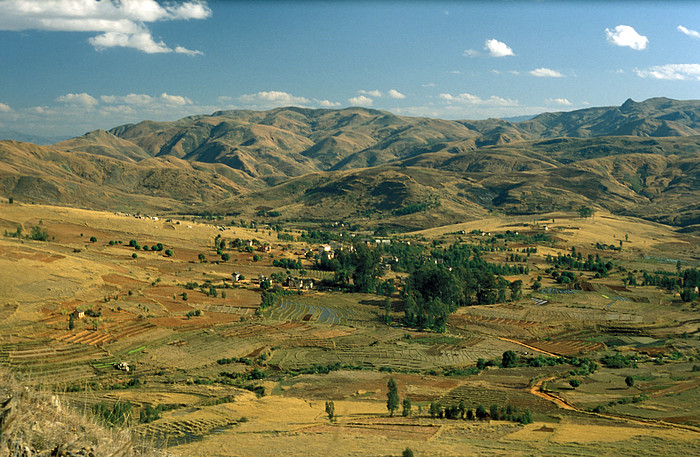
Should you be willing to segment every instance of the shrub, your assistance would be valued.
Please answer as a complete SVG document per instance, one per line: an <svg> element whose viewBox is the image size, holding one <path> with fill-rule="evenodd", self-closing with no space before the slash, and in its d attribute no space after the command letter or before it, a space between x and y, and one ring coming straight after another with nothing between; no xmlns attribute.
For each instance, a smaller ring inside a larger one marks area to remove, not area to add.
<svg viewBox="0 0 700 457"><path fill-rule="evenodd" d="M166 249L165 251L165 255L170 257L174 255L174 252L170 249Z"/></svg>
<svg viewBox="0 0 700 457"><path fill-rule="evenodd" d="M133 253L132 256L132 258L136 259L138 256L136 253Z"/></svg>
<svg viewBox="0 0 700 457"><path fill-rule="evenodd" d="M502 356L502 364L503 368L507 368L514 367L516 364L517 360L517 356L515 352L508 350L510 351L505 351Z"/></svg>
<svg viewBox="0 0 700 457"><path fill-rule="evenodd" d="M578 388L581 384L580 380L576 379L571 379L569 382L570 386L575 389L576 388Z"/></svg>
<svg viewBox="0 0 700 457"><path fill-rule="evenodd" d="M33 226L29 235L32 240L41 241L47 241L49 237L48 233L45 230L38 226Z"/></svg>
<svg viewBox="0 0 700 457"><path fill-rule="evenodd" d="M97 242L97 238L95 236L91 236L89 240L89 241L93 243Z"/></svg>

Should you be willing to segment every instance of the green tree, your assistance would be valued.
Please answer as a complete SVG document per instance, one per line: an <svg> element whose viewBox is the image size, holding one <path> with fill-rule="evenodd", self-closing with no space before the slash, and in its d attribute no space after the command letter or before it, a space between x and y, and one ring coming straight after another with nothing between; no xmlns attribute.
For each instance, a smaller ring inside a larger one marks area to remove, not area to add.
<svg viewBox="0 0 700 457"><path fill-rule="evenodd" d="M512 282L510 282L509 286L511 293L511 299L515 301L520 299L521 298L523 281L519 279Z"/></svg>
<svg viewBox="0 0 700 457"><path fill-rule="evenodd" d="M33 240L40 241L47 241L49 237L49 235L47 231L38 226L33 226L31 229L29 237ZM18 230L19 232L19 228L18 226Z"/></svg>
<svg viewBox="0 0 700 457"><path fill-rule="evenodd" d="M9 197L8 202L9 204L13 204L14 203L14 199L13 197Z"/></svg>
<svg viewBox="0 0 700 457"><path fill-rule="evenodd" d="M392 320L391 315L391 301L389 297L386 297L384 303L384 307L385 313L383 318L385 323L389 324Z"/></svg>
<svg viewBox="0 0 700 457"><path fill-rule="evenodd" d="M570 386L575 389L576 388L578 388L581 384L580 380L576 379L571 379L569 382Z"/></svg>
<svg viewBox="0 0 700 457"><path fill-rule="evenodd" d="M132 253L132 258L136 259L138 256L136 253Z"/></svg>
<svg viewBox="0 0 700 457"><path fill-rule="evenodd" d="M502 356L502 364L503 368L510 368L515 366L517 361L517 356L515 352L508 350L510 351L505 351Z"/></svg>
<svg viewBox="0 0 700 457"><path fill-rule="evenodd" d="M170 249L166 249L165 251L165 255L170 257L174 255L174 252Z"/></svg>
<svg viewBox="0 0 700 457"><path fill-rule="evenodd" d="M69 316L69 322L68 326L69 330L73 330L75 326L74 317L72 313Z"/></svg>
<svg viewBox="0 0 700 457"><path fill-rule="evenodd" d="M430 402L429 413L431 417L432 418L439 417L441 414L442 407L441 406L438 402Z"/></svg>
<svg viewBox="0 0 700 457"><path fill-rule="evenodd" d="M402 457L414 457L414 455L413 451L409 448L407 447L402 453Z"/></svg>
<svg viewBox="0 0 700 457"><path fill-rule="evenodd" d="M221 259L224 261L226 261L230 260L230 255L227 253L225 253L221 255Z"/></svg>
<svg viewBox="0 0 700 457"><path fill-rule="evenodd" d="M97 242L97 238L95 236L91 236L89 241L93 243Z"/></svg>
<svg viewBox="0 0 700 457"><path fill-rule="evenodd" d="M388 389L387 396L387 408L391 416L393 416L394 412L398 409L399 405L399 398L397 386L394 378L390 378L387 385Z"/></svg>
<svg viewBox="0 0 700 457"><path fill-rule="evenodd" d="M410 399L407 395L403 400L402 407L402 416L406 417L411 415L412 413L412 404Z"/></svg>
<svg viewBox="0 0 700 457"><path fill-rule="evenodd" d="M329 420L329 421L334 422L336 418L334 402L332 401L326 401L325 404L325 411L328 416Z"/></svg>
<svg viewBox="0 0 700 457"><path fill-rule="evenodd" d="M578 212L581 218L585 218L592 217L594 213L594 210L589 207L583 206L581 206L578 210Z"/></svg>
<svg viewBox="0 0 700 457"><path fill-rule="evenodd" d="M635 382L633 377L632 376L628 376L625 378L625 382L628 387L633 387Z"/></svg>
<svg viewBox="0 0 700 457"><path fill-rule="evenodd" d="M198 258L200 262L204 262L206 259L206 258L205 254L201 253L199 253L198 256Z"/></svg>
<svg viewBox="0 0 700 457"><path fill-rule="evenodd" d="M488 413L485 408L481 405L478 405L476 409L476 413L475 414L477 419L482 420L484 420L487 416L488 418Z"/></svg>

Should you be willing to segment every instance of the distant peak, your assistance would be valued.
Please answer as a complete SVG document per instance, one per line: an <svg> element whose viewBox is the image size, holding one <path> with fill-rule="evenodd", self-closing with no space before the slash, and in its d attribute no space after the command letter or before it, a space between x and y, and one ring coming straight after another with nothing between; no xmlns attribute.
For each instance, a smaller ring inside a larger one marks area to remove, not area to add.
<svg viewBox="0 0 700 457"><path fill-rule="evenodd" d="M630 98L629 98L621 105L620 109L621 111L626 112L631 110L639 104Z"/></svg>

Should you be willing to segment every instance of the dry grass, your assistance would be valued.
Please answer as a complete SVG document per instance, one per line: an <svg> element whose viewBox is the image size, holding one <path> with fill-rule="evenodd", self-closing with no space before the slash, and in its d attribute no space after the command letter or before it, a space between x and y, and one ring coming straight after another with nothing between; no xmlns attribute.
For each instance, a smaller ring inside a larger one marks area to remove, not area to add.
<svg viewBox="0 0 700 457"><path fill-rule="evenodd" d="M163 454L136 441L129 430L104 427L95 420L67 406L59 396L28 388L24 386L9 373L3 370L0 373L0 402L0 456L47 456L51 455L72 456L100 456L121 457L138 456L149 457Z"/></svg>

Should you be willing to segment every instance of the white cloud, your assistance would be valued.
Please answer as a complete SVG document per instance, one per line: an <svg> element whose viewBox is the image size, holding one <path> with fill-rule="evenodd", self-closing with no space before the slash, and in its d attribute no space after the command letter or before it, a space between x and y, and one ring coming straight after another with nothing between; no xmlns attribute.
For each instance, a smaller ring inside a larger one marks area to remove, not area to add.
<svg viewBox="0 0 700 457"><path fill-rule="evenodd" d="M31 30L74 32L95 32L99 34L87 40L98 50L114 47L125 47L132 48L148 53L178 53L197 56L201 51L193 51L180 46L172 49L163 42L154 39L145 24L158 21L205 19L211 16L212 12L205 1L193 0L182 2L159 2L155 0L12 0L0 0L0 30L16 31Z"/></svg>
<svg viewBox="0 0 700 457"><path fill-rule="evenodd" d="M645 50L649 41L647 37L639 34L633 27L625 25L617 25L613 30L606 28L605 30L607 41L617 46L625 47L629 47L636 50Z"/></svg>
<svg viewBox="0 0 700 457"><path fill-rule="evenodd" d="M97 99L86 93L68 93L68 94L60 96L55 100L58 102L64 103L72 105L81 105L87 107L94 107L99 103Z"/></svg>
<svg viewBox="0 0 700 457"><path fill-rule="evenodd" d="M634 69L634 71L639 77L666 80L700 80L700 64L666 64L668 65L653 66L644 70Z"/></svg>
<svg viewBox="0 0 700 457"><path fill-rule="evenodd" d="M382 97L383 95L381 91L377 90L369 90L371 91L363 90L359 90L358 93L361 94L374 97Z"/></svg>
<svg viewBox="0 0 700 457"><path fill-rule="evenodd" d="M466 57L476 57L480 55L480 53L476 50L472 49L468 49L463 52L463 56Z"/></svg>
<svg viewBox="0 0 700 457"><path fill-rule="evenodd" d="M329 100L315 100L318 104L320 106L326 108L330 108L337 107L341 106L341 103L337 102L333 102Z"/></svg>
<svg viewBox="0 0 700 457"><path fill-rule="evenodd" d="M4 103L0 102L0 112L5 112L3 113L11 112L12 110L10 106Z"/></svg>
<svg viewBox="0 0 700 457"><path fill-rule="evenodd" d="M554 99L549 99L545 100L545 103L550 104L560 105L567 106L572 106L573 104L572 102L565 98L556 98Z"/></svg>
<svg viewBox="0 0 700 457"><path fill-rule="evenodd" d="M281 91L262 91L254 94L245 94L239 97L238 100L243 103L256 105L259 104L266 107L273 106L277 106L304 105L309 103L309 99L297 96Z"/></svg>
<svg viewBox="0 0 700 457"><path fill-rule="evenodd" d="M394 89L392 89L388 91L387 94L390 98L397 99L405 99L406 97L405 95L401 93Z"/></svg>
<svg viewBox="0 0 700 457"><path fill-rule="evenodd" d="M467 93L465 93L454 95L447 93L441 93L439 98L449 103L456 103L472 105L504 106L518 106L518 101L504 98L496 96L492 96L487 99L483 99L477 96Z"/></svg>
<svg viewBox="0 0 700 457"><path fill-rule="evenodd" d="M188 49L181 46L177 46L174 51L175 51L175 53L188 55L190 56L203 55L205 54L201 51Z"/></svg>
<svg viewBox="0 0 700 457"><path fill-rule="evenodd" d="M351 105L358 106L363 105L367 106L371 106L373 104L373 100L370 98L364 95L359 95L361 96L353 97L348 99Z"/></svg>
<svg viewBox="0 0 700 457"><path fill-rule="evenodd" d="M680 24L677 28L677 30L678 30L686 35L695 38L699 38L700 40L700 32L690 29L687 28L681 25Z"/></svg>
<svg viewBox="0 0 700 457"><path fill-rule="evenodd" d="M487 50L492 57L498 57L513 56L515 55L512 49L506 44L495 39L490 39L485 42L484 50Z"/></svg>
<svg viewBox="0 0 700 457"><path fill-rule="evenodd" d="M514 70L510 70L509 73L514 75L518 75L521 73L518 71Z"/></svg>
<svg viewBox="0 0 700 457"><path fill-rule="evenodd" d="M564 77L564 75L558 71L546 68L539 68L529 72L532 76L541 77Z"/></svg>
<svg viewBox="0 0 700 457"><path fill-rule="evenodd" d="M447 72L451 74L455 74L457 75L461 74L461 71L457 70L450 70L452 71Z"/></svg>
<svg viewBox="0 0 700 457"><path fill-rule="evenodd" d="M426 83L421 85L423 86L422 87L426 88L431 87L436 87L436 84L434 83Z"/></svg>
<svg viewBox="0 0 700 457"><path fill-rule="evenodd" d="M122 47L133 48L149 54L156 53L168 53L173 51L162 41L156 42L148 31L140 31L142 32L132 33L107 32L88 39L89 43L98 50L102 50L113 47Z"/></svg>

